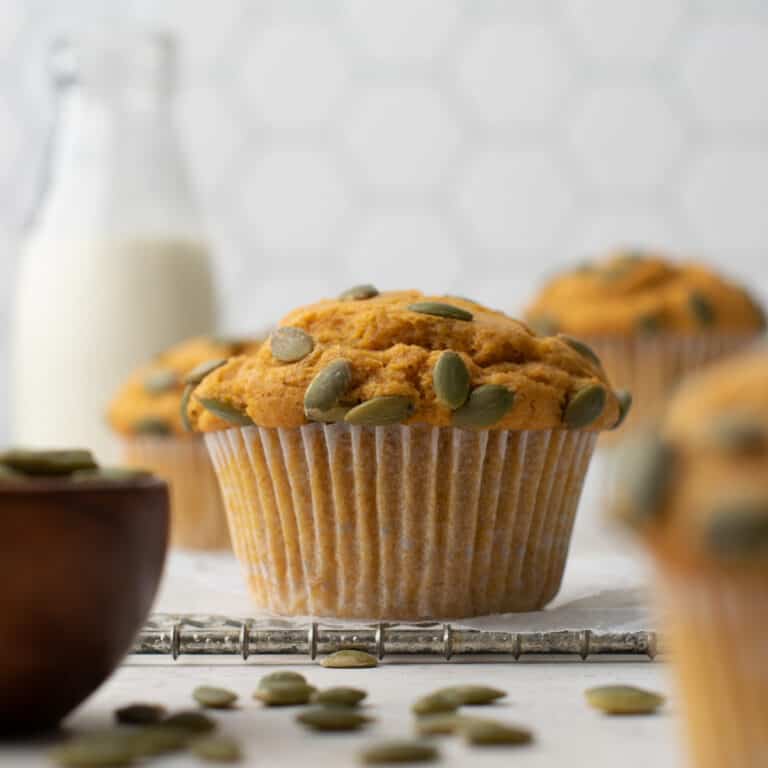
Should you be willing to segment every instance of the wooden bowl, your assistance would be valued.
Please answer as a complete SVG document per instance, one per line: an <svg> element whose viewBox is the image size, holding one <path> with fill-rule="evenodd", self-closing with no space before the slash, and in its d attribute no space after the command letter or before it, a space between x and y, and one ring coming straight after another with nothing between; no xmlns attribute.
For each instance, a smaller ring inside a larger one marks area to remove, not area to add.
<svg viewBox="0 0 768 768"><path fill-rule="evenodd" d="M106 481L71 482L67 480L37 479L0 483L0 736L15 737L54 727L105 680L128 651L134 637L149 613L162 573L168 539L169 505L167 484L151 477L120 482Z"/></svg>

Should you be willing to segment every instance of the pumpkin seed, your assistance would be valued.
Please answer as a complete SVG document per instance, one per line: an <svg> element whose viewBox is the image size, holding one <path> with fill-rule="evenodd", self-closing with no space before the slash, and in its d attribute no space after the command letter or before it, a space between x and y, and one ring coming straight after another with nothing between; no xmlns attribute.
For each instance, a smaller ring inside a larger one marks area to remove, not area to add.
<svg viewBox="0 0 768 768"><path fill-rule="evenodd" d="M39 451L22 449L14 449L0 453L0 464L26 475L39 476L54 476L69 475L78 470L97 469L97 464L91 452L83 449L63 450L43 450Z"/></svg>
<svg viewBox="0 0 768 768"><path fill-rule="evenodd" d="M344 707L355 707L367 696L367 692L353 687L338 686L318 691L313 694L311 698L312 703L329 706Z"/></svg>
<svg viewBox="0 0 768 768"><path fill-rule="evenodd" d="M19 472L14 470L0 463L0 479L22 479L26 476Z"/></svg>
<svg viewBox="0 0 768 768"><path fill-rule="evenodd" d="M313 421L327 423L334 423L343 422L347 413L351 410L351 406L347 406L337 405L326 411L322 411L318 409L309 409L305 410L305 415L308 420Z"/></svg>
<svg viewBox="0 0 768 768"><path fill-rule="evenodd" d="M332 668L368 668L378 666L378 661L376 657L364 651L353 649L343 649L330 654L323 658L320 663L323 667Z"/></svg>
<svg viewBox="0 0 768 768"><path fill-rule="evenodd" d="M563 419L568 428L575 429L586 427L600 417L604 409L606 401L606 390L600 385L588 385L575 393L570 399L565 409Z"/></svg>
<svg viewBox="0 0 768 768"><path fill-rule="evenodd" d="M185 749L191 737L189 731L161 725L152 725L136 731L130 735L130 745L134 755L138 757L147 757L165 754Z"/></svg>
<svg viewBox="0 0 768 768"><path fill-rule="evenodd" d="M720 448L730 453L741 455L749 455L762 452L768 449L768 434L764 428L752 418L745 414L728 414L717 419L712 425L710 431L710 436L713 442Z"/></svg>
<svg viewBox="0 0 768 768"><path fill-rule="evenodd" d="M527 322L528 326L538 335L543 336L554 336L558 331L558 323L556 319L550 315L541 314L530 318Z"/></svg>
<svg viewBox="0 0 768 768"><path fill-rule="evenodd" d="M166 710L162 705L141 703L128 705L115 710L115 718L119 724L140 725L147 725L154 724L162 720L166 715Z"/></svg>
<svg viewBox="0 0 768 768"><path fill-rule="evenodd" d="M436 691L434 695L455 699L461 705L486 705L506 696L506 692L492 687L477 685L463 685L447 687Z"/></svg>
<svg viewBox="0 0 768 768"><path fill-rule="evenodd" d="M147 417L137 421L133 425L133 432L138 435L157 436L169 436L172 432L172 428L170 424L162 418L154 417Z"/></svg>
<svg viewBox="0 0 768 768"><path fill-rule="evenodd" d="M531 730L518 726L505 724L491 720L470 719L459 727L468 744L475 746L497 746L502 745L517 746L531 743L534 739Z"/></svg>
<svg viewBox="0 0 768 768"><path fill-rule="evenodd" d="M632 686L620 685L608 685L589 689L585 693L587 702L593 707L611 715L653 714L664 702L664 696Z"/></svg>
<svg viewBox="0 0 768 768"><path fill-rule="evenodd" d="M78 738L51 751L51 756L58 765L70 768L101 768L132 765L134 759L134 753L131 747L129 739L123 734L117 732L111 733L106 732Z"/></svg>
<svg viewBox="0 0 768 768"><path fill-rule="evenodd" d="M453 410L457 409L465 403L469 395L471 384L469 371L462 357L454 351L448 350L440 355L433 371L433 385L436 397L440 403Z"/></svg>
<svg viewBox="0 0 768 768"><path fill-rule="evenodd" d="M715 505L706 530L706 541L710 550L720 558L727 560L761 558L768 556L768 498L762 499L732 500Z"/></svg>
<svg viewBox="0 0 768 768"><path fill-rule="evenodd" d="M371 284L361 284L353 287L341 293L338 298L342 301L357 300L365 300L379 295L379 291Z"/></svg>
<svg viewBox="0 0 768 768"><path fill-rule="evenodd" d="M448 713L453 713L459 708L460 704L459 700L454 696L449 695L443 692L439 692L426 695L421 697L415 701L411 708L412 712L417 715L428 715Z"/></svg>
<svg viewBox="0 0 768 768"><path fill-rule="evenodd" d="M203 713L195 711L182 711L169 716L160 722L160 726L192 734L212 732L216 727L216 722Z"/></svg>
<svg viewBox="0 0 768 768"><path fill-rule="evenodd" d="M235 406L213 398L197 397L198 400L204 408L222 420L228 423L241 426L252 426L253 422L248 414Z"/></svg>
<svg viewBox="0 0 768 768"><path fill-rule="evenodd" d="M226 689L216 687L204 686L200 686L194 689L192 696L198 703L204 707L216 709L229 708L238 698L237 694Z"/></svg>
<svg viewBox="0 0 768 768"><path fill-rule="evenodd" d="M314 348L314 339L302 329L293 327L280 327L270 335L270 347L273 357L282 362L296 362L310 354Z"/></svg>
<svg viewBox="0 0 768 768"><path fill-rule="evenodd" d="M348 731L357 730L372 720L349 707L330 707L322 706L308 709L296 716L297 721L315 730L322 731Z"/></svg>
<svg viewBox="0 0 768 768"><path fill-rule="evenodd" d="M365 764L373 764L430 762L439 758L439 751L433 746L415 741L389 741L372 745L360 753L360 761Z"/></svg>
<svg viewBox="0 0 768 768"><path fill-rule="evenodd" d="M307 684L306 678L301 674L297 672L289 670L278 670L262 677L259 683L260 687L265 687L274 683L298 683Z"/></svg>
<svg viewBox="0 0 768 768"><path fill-rule="evenodd" d="M611 429L614 430L618 428L622 425L631 409L633 400L632 395L628 390L617 390L614 394L616 396L619 408L619 417Z"/></svg>
<svg viewBox="0 0 768 768"><path fill-rule="evenodd" d="M663 316L659 313L652 313L639 316L636 321L637 329L642 333L648 335L652 335L661 331L663 326Z"/></svg>
<svg viewBox="0 0 768 768"><path fill-rule="evenodd" d="M412 401L408 397L396 395L375 397L350 409L344 417L345 422L359 426L381 426L400 423L412 415L414 408Z"/></svg>
<svg viewBox="0 0 768 768"><path fill-rule="evenodd" d="M452 424L457 427L470 428L484 428L493 426L507 414L514 404L514 392L503 386L489 384L478 387L471 392L468 399L464 405L453 413Z"/></svg>
<svg viewBox="0 0 768 768"><path fill-rule="evenodd" d="M417 735L421 736L444 735L457 733L471 718L451 712L423 716L416 718L415 727Z"/></svg>
<svg viewBox="0 0 768 768"><path fill-rule="evenodd" d="M240 761L242 757L242 753L240 747L237 742L229 738L220 737L208 737L194 740L189 746L191 752L198 758L206 762L225 763L235 763Z"/></svg>
<svg viewBox="0 0 768 768"><path fill-rule="evenodd" d="M305 412L314 410L327 411L336 406L339 400L349 387L351 382L352 374L351 366L348 360L341 358L330 363L315 376L310 383L305 393L304 402Z"/></svg>
<svg viewBox="0 0 768 768"><path fill-rule="evenodd" d="M407 307L408 310L422 314L463 321L471 321L473 317L472 313L466 310L447 303L435 302L417 302L412 304Z"/></svg>
<svg viewBox="0 0 768 768"><path fill-rule="evenodd" d="M73 482L103 481L116 482L129 482L152 477L152 473L146 470L124 467L101 467L93 470L77 470L70 476Z"/></svg>
<svg viewBox="0 0 768 768"><path fill-rule="evenodd" d="M290 706L307 704L316 689L312 686L305 683L291 681L281 682L273 681L261 686L254 692L253 697L261 701L268 706Z"/></svg>
<svg viewBox="0 0 768 768"><path fill-rule="evenodd" d="M716 317L716 313L713 305L708 298L698 292L695 291L690 294L688 299L689 309L698 321L700 325L707 327L711 326L715 323Z"/></svg>
<svg viewBox="0 0 768 768"><path fill-rule="evenodd" d="M159 370L150 373L144 378L143 385L146 392L150 394L160 394L174 389L178 383L178 377L175 371L169 370Z"/></svg>
<svg viewBox="0 0 768 768"><path fill-rule="evenodd" d="M602 362L596 353L585 343L575 338L561 333L557 336L575 351L595 364L598 368L602 368Z"/></svg>
<svg viewBox="0 0 768 768"><path fill-rule="evenodd" d="M184 384L198 385L211 373L221 367L227 362L227 358L220 358L206 361L196 366L184 377Z"/></svg>

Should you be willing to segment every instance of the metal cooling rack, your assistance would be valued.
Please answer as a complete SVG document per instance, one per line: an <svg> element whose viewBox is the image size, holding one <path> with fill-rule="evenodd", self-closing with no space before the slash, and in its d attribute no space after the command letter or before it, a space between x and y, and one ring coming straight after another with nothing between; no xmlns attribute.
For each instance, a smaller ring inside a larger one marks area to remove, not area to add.
<svg viewBox="0 0 768 768"><path fill-rule="evenodd" d="M508 632L459 628L443 623L381 623L356 626L342 626L318 623L299 623L276 619L238 619L214 615L154 614L137 637L131 652L140 655L169 655L174 661L183 655L239 655L245 660L251 656L270 655L306 656L310 659L342 649L353 648L366 651L382 659L388 656L413 655L458 660L465 656L488 655L509 657L516 660L523 656L567 656L584 660L594 656L642 656L654 659L658 652L658 635L653 631L611 633L587 629L538 632Z"/></svg>

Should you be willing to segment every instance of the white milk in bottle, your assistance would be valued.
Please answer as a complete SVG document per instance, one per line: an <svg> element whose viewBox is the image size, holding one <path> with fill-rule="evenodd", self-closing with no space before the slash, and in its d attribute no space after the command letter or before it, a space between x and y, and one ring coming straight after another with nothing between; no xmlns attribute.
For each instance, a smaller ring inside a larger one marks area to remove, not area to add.
<svg viewBox="0 0 768 768"><path fill-rule="evenodd" d="M215 325L214 291L208 251L199 226L199 219L183 170L172 120L173 51L169 38L141 30L90 31L59 47L55 64L58 93L58 124L52 147L48 184L22 250L13 323L13 431L16 444L33 447L90 446L103 461L113 458L113 440L103 418L110 399L131 370L171 344L189 336L211 332Z"/></svg>

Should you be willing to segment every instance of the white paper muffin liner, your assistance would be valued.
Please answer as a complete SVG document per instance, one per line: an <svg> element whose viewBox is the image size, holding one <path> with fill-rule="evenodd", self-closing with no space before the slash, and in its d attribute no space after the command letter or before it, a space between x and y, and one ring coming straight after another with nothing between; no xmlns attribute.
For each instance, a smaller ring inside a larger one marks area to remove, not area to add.
<svg viewBox="0 0 768 768"><path fill-rule="evenodd" d="M171 496L171 546L188 549L207 550L231 549L230 538L218 483L203 437L198 436L186 438L143 436L122 438L122 461L128 466L150 470L168 482Z"/></svg>
<svg viewBox="0 0 768 768"><path fill-rule="evenodd" d="M666 643L670 649L681 692L685 727L693 759L691 764L699 768L762 768L768 764L768 603L765 598L764 570L761 574L743 574L740 578L721 573L693 575L675 572L665 574L662 583L666 628Z"/></svg>
<svg viewBox="0 0 768 768"><path fill-rule="evenodd" d="M539 609L548 603L559 589L582 485L597 435L578 431L472 431L424 426L357 427L343 424L315 424L289 429L247 427L206 434L206 440L220 483L237 556L257 607L278 615L399 620L450 618Z"/></svg>

